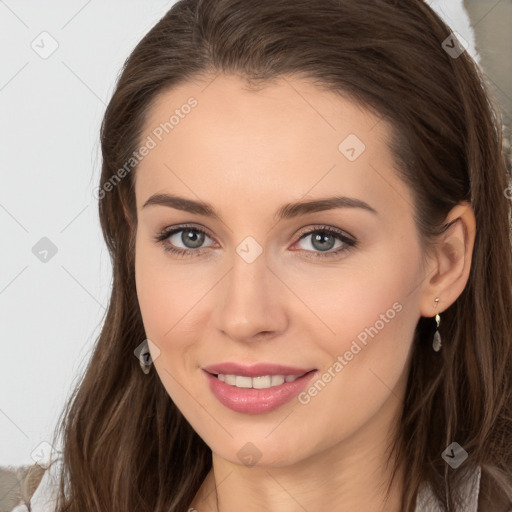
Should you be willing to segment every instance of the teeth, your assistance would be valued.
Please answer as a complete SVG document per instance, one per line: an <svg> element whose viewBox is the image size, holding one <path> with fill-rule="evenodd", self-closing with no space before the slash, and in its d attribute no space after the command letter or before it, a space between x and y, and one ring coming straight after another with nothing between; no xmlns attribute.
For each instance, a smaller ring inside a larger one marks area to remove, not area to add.
<svg viewBox="0 0 512 512"><path fill-rule="evenodd" d="M253 377L242 376L234 375L218 374L218 379L229 385L241 388L245 388L264 389L280 385L286 382L293 382L302 375L272 375Z"/></svg>
<svg viewBox="0 0 512 512"><path fill-rule="evenodd" d="M241 376L236 376L235 379L235 387L251 388L252 386L252 379L251 377Z"/></svg>

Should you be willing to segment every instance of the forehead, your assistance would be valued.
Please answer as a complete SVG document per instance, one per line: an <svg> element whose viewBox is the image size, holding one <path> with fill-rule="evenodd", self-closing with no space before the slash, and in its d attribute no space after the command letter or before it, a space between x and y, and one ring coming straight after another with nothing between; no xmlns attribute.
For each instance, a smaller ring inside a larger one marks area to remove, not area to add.
<svg viewBox="0 0 512 512"><path fill-rule="evenodd" d="M251 89L243 78L222 74L212 79L186 82L159 95L148 112L141 140L151 142L152 148L139 164L136 174L136 193L138 209L149 194L170 189L202 197L211 196L214 191L220 202L232 203L235 196L246 195L245 199L256 202L273 197L281 204L284 194L291 200L301 198L307 193L317 196L339 192L371 196L378 202L378 191L383 192L383 181L394 182L389 192L408 194L392 171L395 162L387 144L391 133L388 124L351 100L298 78L284 77Z"/></svg>

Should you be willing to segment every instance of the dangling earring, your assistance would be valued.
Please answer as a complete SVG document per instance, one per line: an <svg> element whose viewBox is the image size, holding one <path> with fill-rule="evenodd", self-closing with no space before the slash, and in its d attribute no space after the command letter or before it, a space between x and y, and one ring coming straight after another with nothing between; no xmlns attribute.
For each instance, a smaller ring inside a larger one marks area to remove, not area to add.
<svg viewBox="0 0 512 512"><path fill-rule="evenodd" d="M432 346L435 352L439 352L441 348L442 344L441 341L441 337L438 329L440 324L440 315L436 313L435 320L437 325L436 326L436 330L434 334ZM435 300L436 304L436 308L440 298L436 298Z"/></svg>

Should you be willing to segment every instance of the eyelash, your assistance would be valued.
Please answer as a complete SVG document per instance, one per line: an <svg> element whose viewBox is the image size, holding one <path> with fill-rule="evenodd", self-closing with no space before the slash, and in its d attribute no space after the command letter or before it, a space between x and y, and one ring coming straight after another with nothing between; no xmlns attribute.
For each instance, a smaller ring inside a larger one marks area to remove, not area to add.
<svg viewBox="0 0 512 512"><path fill-rule="evenodd" d="M332 235L342 241L345 245L332 252L327 252L305 251L312 254L306 257L329 259L337 257L344 253L349 251L357 246L357 240L350 238L342 231L328 226L320 226L300 234L297 242L310 235L319 233ZM170 245L166 241L169 237L175 234L186 230L200 233L212 238L205 230L193 226L185 225L174 228L167 228L163 230L154 237L155 242L162 244L165 251L180 257L191 257L198 256L202 253L204 248L194 249L187 249L177 248Z"/></svg>

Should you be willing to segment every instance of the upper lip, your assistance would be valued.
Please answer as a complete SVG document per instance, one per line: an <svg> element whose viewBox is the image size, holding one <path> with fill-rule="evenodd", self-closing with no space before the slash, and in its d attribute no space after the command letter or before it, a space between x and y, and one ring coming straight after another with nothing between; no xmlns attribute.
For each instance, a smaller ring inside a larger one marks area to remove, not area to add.
<svg viewBox="0 0 512 512"><path fill-rule="evenodd" d="M311 371L315 368L303 368L287 366L279 364L267 363L259 363L251 365L244 365L233 362L225 362L207 366L202 368L207 372L213 374L237 375L242 376L253 377L271 375L302 375Z"/></svg>

